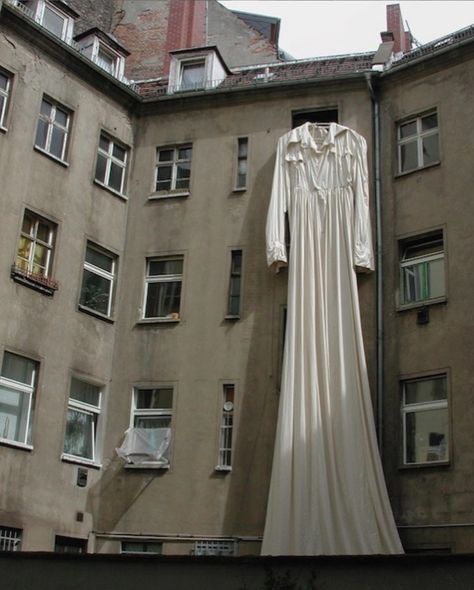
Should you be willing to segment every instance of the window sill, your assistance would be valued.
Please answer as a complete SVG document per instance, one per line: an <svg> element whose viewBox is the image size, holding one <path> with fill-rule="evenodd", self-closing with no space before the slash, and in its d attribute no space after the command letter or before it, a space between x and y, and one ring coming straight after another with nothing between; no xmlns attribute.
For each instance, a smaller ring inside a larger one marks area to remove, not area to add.
<svg viewBox="0 0 474 590"><path fill-rule="evenodd" d="M68 463L77 464L82 465L80 466L85 466L96 469L102 469L102 464L89 460L82 458L62 453L61 457L61 461Z"/></svg>
<svg viewBox="0 0 474 590"><path fill-rule="evenodd" d="M400 465L398 469L401 471L407 471L420 469L433 468L450 468L451 464L450 460L444 460L442 461L433 461L420 463L406 464Z"/></svg>
<svg viewBox="0 0 474 590"><path fill-rule="evenodd" d="M180 322L182 318L143 318L136 323L140 325L155 324L176 324Z"/></svg>
<svg viewBox="0 0 474 590"><path fill-rule="evenodd" d="M414 173L420 172L434 167L440 166L441 162L442 161L437 161L430 164L410 170L396 173L394 176L395 179L405 177Z"/></svg>
<svg viewBox="0 0 474 590"><path fill-rule="evenodd" d="M400 305L400 304L396 307L397 312L402 312L415 309L419 309L425 307L433 305L442 304L447 304L447 297L445 296L434 299L428 300L415 302L413 303Z"/></svg>
<svg viewBox="0 0 474 590"><path fill-rule="evenodd" d="M242 193L247 191L247 186L243 186L245 187L235 187L232 189L232 193Z"/></svg>
<svg viewBox="0 0 474 590"><path fill-rule="evenodd" d="M79 304L78 306L78 310L82 312L104 321L108 323L113 324L114 323L114 319L102 313Z"/></svg>
<svg viewBox="0 0 474 590"><path fill-rule="evenodd" d="M116 190L101 182L96 179L93 180L94 184L116 196L125 201L128 201L128 197L124 194Z"/></svg>
<svg viewBox="0 0 474 590"><path fill-rule="evenodd" d="M215 469L216 472L226 474L226 473L230 473L232 471L232 467L230 466L216 466Z"/></svg>
<svg viewBox="0 0 474 590"><path fill-rule="evenodd" d="M241 319L240 313L239 315L227 315L223 318L227 321L237 321Z"/></svg>
<svg viewBox="0 0 474 590"><path fill-rule="evenodd" d="M40 147L35 145L34 148L35 151L39 152L54 161L63 166L67 168L69 167L69 163L64 160L61 159Z"/></svg>
<svg viewBox="0 0 474 590"><path fill-rule="evenodd" d="M144 462L140 464L127 463L124 466L125 469L139 469L144 470L142 469L165 470L170 470L170 464L164 464L152 462Z"/></svg>
<svg viewBox="0 0 474 590"><path fill-rule="evenodd" d="M11 267L11 278L16 282L39 292L45 295L52 297L58 288L58 283L52 279L36 276L32 274L26 273L20 270L14 265Z"/></svg>
<svg viewBox="0 0 474 590"><path fill-rule="evenodd" d="M15 448L19 450L30 451L32 451L34 447L31 445L24 443L7 439L1 438L0 439L0 445Z"/></svg>
<svg viewBox="0 0 474 590"><path fill-rule="evenodd" d="M9 132L8 131L8 128L7 128L2 125L0 125L0 132L5 133Z"/></svg>
<svg viewBox="0 0 474 590"><path fill-rule="evenodd" d="M152 194L148 197L149 201L177 198L186 198L190 196L190 191L182 191L178 190L176 191L165 191L161 192L159 191Z"/></svg>

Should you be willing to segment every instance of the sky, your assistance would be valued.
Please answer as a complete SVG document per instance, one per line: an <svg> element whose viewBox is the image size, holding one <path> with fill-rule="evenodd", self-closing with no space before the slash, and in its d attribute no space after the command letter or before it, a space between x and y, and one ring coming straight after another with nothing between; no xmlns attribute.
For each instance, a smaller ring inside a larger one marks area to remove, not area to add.
<svg viewBox="0 0 474 590"><path fill-rule="evenodd" d="M221 4L230 9L278 17L281 19L280 28L280 47L297 59L321 56L363 52L376 50L380 42L380 32L386 30L386 5L397 2L378 0L365 1L321 0L219 0ZM415 39L422 44L426 43L465 27L474 24L474 0L454 1L408 0L399 2L403 18Z"/></svg>

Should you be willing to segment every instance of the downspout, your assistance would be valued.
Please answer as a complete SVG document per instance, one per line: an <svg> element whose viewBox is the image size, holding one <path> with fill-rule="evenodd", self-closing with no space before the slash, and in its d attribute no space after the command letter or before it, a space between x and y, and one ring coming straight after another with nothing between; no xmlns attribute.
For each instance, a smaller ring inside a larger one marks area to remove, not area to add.
<svg viewBox="0 0 474 590"><path fill-rule="evenodd" d="M380 149L380 113L379 102L372 81L372 75L369 71L365 75L372 104L373 134L374 189L375 213L375 227L376 241L375 254L376 276L376 426L380 453L382 454L383 440L383 389L384 367L384 337L383 314L383 242L381 188Z"/></svg>

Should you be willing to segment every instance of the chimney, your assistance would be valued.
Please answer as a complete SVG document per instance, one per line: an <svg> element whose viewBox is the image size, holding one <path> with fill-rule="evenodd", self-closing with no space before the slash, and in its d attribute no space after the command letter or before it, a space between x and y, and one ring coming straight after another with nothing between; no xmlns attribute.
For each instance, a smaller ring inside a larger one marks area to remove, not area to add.
<svg viewBox="0 0 474 590"><path fill-rule="evenodd" d="M381 34L382 41L388 41L391 35L394 42L394 46L393 50L395 54L407 52L411 50L411 37L409 32L405 31L401 12L399 4L391 4L386 6L387 30Z"/></svg>
<svg viewBox="0 0 474 590"><path fill-rule="evenodd" d="M168 72L170 59L169 52L174 50L183 49L187 49L206 45L206 0L171 0L169 5L168 26L166 40L166 48L167 56L165 59L165 72Z"/></svg>

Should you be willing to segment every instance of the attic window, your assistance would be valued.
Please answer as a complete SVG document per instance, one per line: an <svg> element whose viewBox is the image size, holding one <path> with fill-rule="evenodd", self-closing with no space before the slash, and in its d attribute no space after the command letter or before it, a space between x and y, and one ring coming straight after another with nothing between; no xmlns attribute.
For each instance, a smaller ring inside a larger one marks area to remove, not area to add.
<svg viewBox="0 0 474 590"><path fill-rule="evenodd" d="M190 90L202 88L204 87L205 79L205 59L195 61L184 61L181 63L180 84L179 83L180 90Z"/></svg>

